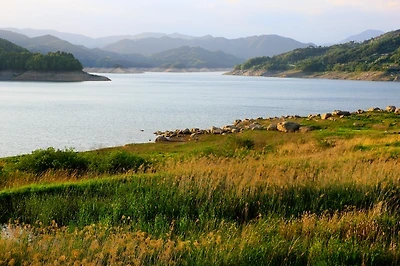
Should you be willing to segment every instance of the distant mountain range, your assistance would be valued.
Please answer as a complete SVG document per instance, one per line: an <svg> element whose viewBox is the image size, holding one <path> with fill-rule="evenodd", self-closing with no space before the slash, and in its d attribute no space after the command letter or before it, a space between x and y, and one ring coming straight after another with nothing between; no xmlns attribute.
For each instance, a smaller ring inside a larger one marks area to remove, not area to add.
<svg viewBox="0 0 400 266"><path fill-rule="evenodd" d="M8 31L0 30L0 38L8 40L33 52L38 52L44 54L51 52L62 51L73 54L85 67L113 68L117 67L132 68L151 68L155 67L174 68L231 68L235 65L244 61L244 60L220 51L213 52L197 47L181 47L156 53L150 56L146 56L139 54L120 54L95 48L91 49L82 46L74 45L68 42L53 36L49 35L31 38L24 35Z"/></svg>
<svg viewBox="0 0 400 266"><path fill-rule="evenodd" d="M364 31L361 33L354 35L351 36L339 42L340 43L346 43L351 41L358 42L362 42L369 39L374 38L381 35L386 33L380 30L374 30L370 29L365 31Z"/></svg>
<svg viewBox="0 0 400 266"><path fill-rule="evenodd" d="M235 39L228 39L220 37L216 38L209 35L200 38L190 39L173 38L165 36L160 38L153 37L149 38L133 40L126 39L104 47L104 50L110 51L122 54L129 54L135 52L147 55L184 46L195 47L200 47L212 51L216 51L220 50L226 53L233 55L237 57L246 59L258 56L270 56L275 55L293 50L297 48L303 48L312 45L311 43L302 43L292 39L283 37L276 35L267 35L257 36Z"/></svg>
<svg viewBox="0 0 400 266"><path fill-rule="evenodd" d="M84 35L71 33L61 32L53 30L30 29L30 28L23 29L13 28L4 28L2 29L25 35L31 38L47 35L51 35L58 38L69 42L76 45L82 45L89 48L101 48L110 44L126 39L137 40L135 39L155 38L168 37L173 38L188 39L192 39L196 38L196 37L175 33L170 34L147 32L135 35L121 35L111 36L96 38L92 38Z"/></svg>
<svg viewBox="0 0 400 266"><path fill-rule="evenodd" d="M133 35L124 35L93 38L78 34L67 33L50 30L5 28L3 29L24 35L27 37L34 38L46 35L50 35L75 45L81 45L90 48L99 48L109 51L122 54L136 54L149 55L171 49L179 48L183 46L196 47L200 47L212 51L216 51L220 50L226 53L231 54L239 58L247 59L257 56L271 56L290 51L297 48L302 48L315 44L309 43L302 43L290 38L283 37L278 35L266 35L256 36L234 39L229 39L221 37L214 37L210 35L199 37L190 36L177 33L167 34L150 32Z"/></svg>
<svg viewBox="0 0 400 266"><path fill-rule="evenodd" d="M217 68L229 68L250 58L264 56L272 56L284 53L300 48L315 46L311 43L302 43L290 38L274 35L264 35L233 39L229 39L208 35L201 37L196 37L175 33L171 34L157 33L144 33L136 35L129 35L111 36L99 38L91 38L84 35L47 30L25 29L8 28L8 30L0 30L0 37L19 45L33 52L45 53L60 51L71 53L86 67L102 67L149 68L174 65L189 66L206 66ZM352 40L370 37L375 32L369 31L356 38L352 35Z"/></svg>

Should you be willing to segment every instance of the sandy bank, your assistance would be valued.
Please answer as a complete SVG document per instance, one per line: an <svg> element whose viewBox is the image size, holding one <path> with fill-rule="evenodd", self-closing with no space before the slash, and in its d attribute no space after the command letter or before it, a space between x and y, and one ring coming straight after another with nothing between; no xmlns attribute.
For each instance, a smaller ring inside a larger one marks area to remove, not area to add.
<svg viewBox="0 0 400 266"><path fill-rule="evenodd" d="M330 72L312 73L308 73L297 71L274 72L270 71L260 70L244 70L246 71L238 70L234 70L229 72L225 73L225 75L251 76L277 77L290 78L320 78L327 79L350 80L355 80L378 81L400 81L400 73L387 74L387 73L379 71L372 72Z"/></svg>
<svg viewBox="0 0 400 266"><path fill-rule="evenodd" d="M70 82L93 81L110 81L110 79L106 77L97 75L90 74L86 72L82 71L60 72L52 72L30 71L23 72L7 71L0 71L0 81L35 81L58 82Z"/></svg>

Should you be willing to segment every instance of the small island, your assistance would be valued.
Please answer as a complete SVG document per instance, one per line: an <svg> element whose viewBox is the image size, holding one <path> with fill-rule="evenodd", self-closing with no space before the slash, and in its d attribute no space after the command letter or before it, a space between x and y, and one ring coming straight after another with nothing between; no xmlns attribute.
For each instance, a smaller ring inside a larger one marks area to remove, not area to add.
<svg viewBox="0 0 400 266"><path fill-rule="evenodd" d="M0 39L0 81L40 81L63 82L97 81L111 81L107 77L90 74L83 71L83 67L80 61L74 58L73 54L62 52L49 53L45 55L38 53L32 53L27 50L4 39Z"/></svg>
<svg viewBox="0 0 400 266"><path fill-rule="evenodd" d="M385 81L400 81L400 30L396 30L382 35L378 37L360 43L356 42L349 42L342 44L334 45L327 47L318 47L310 46L272 57L257 57L248 60L244 63L236 66L234 70L225 74L249 76L284 77L307 78L345 79L356 80Z"/></svg>

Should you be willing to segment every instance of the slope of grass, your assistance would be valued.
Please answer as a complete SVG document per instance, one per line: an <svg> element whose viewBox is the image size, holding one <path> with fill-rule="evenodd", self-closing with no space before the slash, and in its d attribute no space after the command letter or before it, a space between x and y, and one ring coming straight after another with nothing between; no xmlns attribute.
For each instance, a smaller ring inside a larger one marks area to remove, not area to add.
<svg viewBox="0 0 400 266"><path fill-rule="evenodd" d="M204 135L197 141L132 145L77 154L67 150L69 160L80 157L105 163L111 154L122 153L122 162L127 158L140 158L149 163L146 168L120 169L116 171L100 171L102 164L92 163L85 171L75 172L65 168L36 172L25 168L18 168L25 159L38 160L34 155L21 157L5 158L0 163L0 223L8 225L0 232L0 264L62 264L211 265L397 265L400 261L399 237L400 233L400 170L399 165L400 151L399 116L381 111L336 119L336 121L300 118L294 119L304 125L314 126L317 130L306 133L283 133L267 131L246 131L240 134L226 136ZM258 120L263 125L278 121Z"/></svg>

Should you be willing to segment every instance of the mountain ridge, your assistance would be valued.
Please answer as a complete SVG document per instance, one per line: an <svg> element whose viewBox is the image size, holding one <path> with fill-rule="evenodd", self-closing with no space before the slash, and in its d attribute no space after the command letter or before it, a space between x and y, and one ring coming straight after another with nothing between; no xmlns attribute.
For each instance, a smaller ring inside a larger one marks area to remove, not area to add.
<svg viewBox="0 0 400 266"><path fill-rule="evenodd" d="M310 47L299 49L272 57L257 57L248 60L244 63L236 66L234 70L228 74L239 75L274 76L283 77L314 77L344 79L392 80L400 80L400 30L395 30L361 43L355 42L348 42L344 44L339 44L326 47Z"/></svg>
<svg viewBox="0 0 400 266"><path fill-rule="evenodd" d="M32 38L49 34L75 45L81 45L92 49L96 47L109 51L122 54L142 54L147 56L170 49L186 46L195 47L200 47L212 51L222 50L226 53L231 54L237 57L246 59L257 56L270 56L289 51L298 48L302 48L315 44L309 43L303 43L293 39L273 34L256 35L231 39L223 37L215 37L208 35L198 37L177 33L168 34L156 32L146 32L134 35L119 35L93 38L77 34L65 33L52 30L42 30L26 29L6 28L6 29L20 34L25 33ZM254 42L258 42L258 45L254 46Z"/></svg>
<svg viewBox="0 0 400 266"><path fill-rule="evenodd" d="M257 56L270 56L289 51L299 48L303 48L315 44L309 43L302 43L290 38L284 37L277 35L263 35L259 36L253 36L234 39L228 39L221 37L208 37L189 40L171 38L166 36L159 38L150 38L135 40L123 40L103 48L105 50L123 54L128 54L135 51L145 55L149 55L167 50L184 46L195 47L199 47L211 51L216 51L220 50L237 57L246 59Z"/></svg>
<svg viewBox="0 0 400 266"><path fill-rule="evenodd" d="M166 50L162 52L175 54L175 58L169 57L165 58L163 54L157 54L153 56L145 56L138 54L129 54L123 55L108 51L105 51L98 48L90 49L83 46L77 46L51 35L47 35L31 38L12 32L0 30L0 38L4 36L10 39L16 40L16 44L22 46L32 52L36 52L44 54L51 52L63 51L73 54L82 63L85 68L158 68L164 65L169 68L173 65L185 66L189 68L205 68L231 68L235 65L244 61L244 60L225 53L215 53L207 50L187 51L187 49L180 47L173 51Z"/></svg>
<svg viewBox="0 0 400 266"><path fill-rule="evenodd" d="M369 39L377 37L384 34L386 32L379 30L368 29L360 33L353 35L350 36L343 40L337 43L340 44L352 41L358 42L362 42Z"/></svg>

